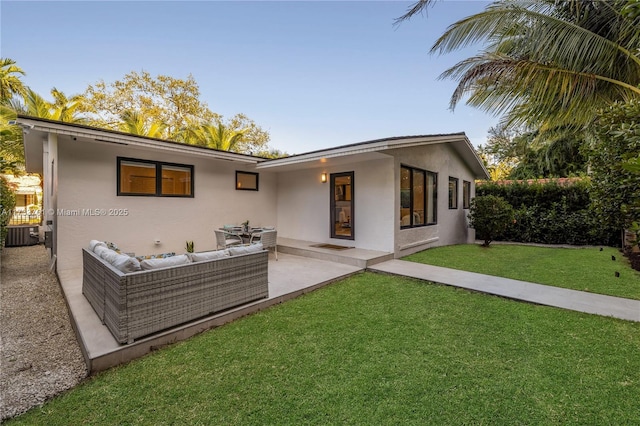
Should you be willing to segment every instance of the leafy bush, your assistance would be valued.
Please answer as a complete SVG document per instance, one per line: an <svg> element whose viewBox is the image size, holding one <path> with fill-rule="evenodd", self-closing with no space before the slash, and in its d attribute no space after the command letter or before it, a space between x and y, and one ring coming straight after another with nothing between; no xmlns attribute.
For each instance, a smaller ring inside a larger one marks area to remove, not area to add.
<svg viewBox="0 0 640 426"><path fill-rule="evenodd" d="M640 219L640 173L635 172L634 165L640 156L640 101L630 101L625 103L619 102L600 112L596 134L596 139L588 151L591 167L593 184L592 197L592 207L599 220L599 226L608 230L620 236L622 230L629 227L631 223Z"/></svg>
<svg viewBox="0 0 640 426"><path fill-rule="evenodd" d="M514 219L514 214L512 206L502 198L495 196L490 195L486 196L476 196L471 202L469 214L470 226L476 230L476 234L478 238L484 240L484 246L489 246L494 239L502 235Z"/></svg>
<svg viewBox="0 0 640 426"><path fill-rule="evenodd" d="M591 202L591 181L587 178L563 185L556 180L530 183L517 181L507 185L500 185L493 183L484 183L477 187L476 194L501 196L515 208L515 223L510 224L500 238L509 241L550 244L595 245L615 245L618 241L618 234L600 225L596 216L590 208Z"/></svg>
<svg viewBox="0 0 640 426"><path fill-rule="evenodd" d="M15 206L15 196L9 187L8 182L4 178L0 177L0 249L4 247L8 224Z"/></svg>

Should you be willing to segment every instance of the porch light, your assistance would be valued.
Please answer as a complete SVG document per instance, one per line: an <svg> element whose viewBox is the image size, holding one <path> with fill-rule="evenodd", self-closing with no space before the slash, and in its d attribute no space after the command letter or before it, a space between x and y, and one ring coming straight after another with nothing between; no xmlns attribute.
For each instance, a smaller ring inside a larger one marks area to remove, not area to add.
<svg viewBox="0 0 640 426"><path fill-rule="evenodd" d="M322 173L321 176L321 181L322 183L326 183L327 181L327 173Z"/></svg>

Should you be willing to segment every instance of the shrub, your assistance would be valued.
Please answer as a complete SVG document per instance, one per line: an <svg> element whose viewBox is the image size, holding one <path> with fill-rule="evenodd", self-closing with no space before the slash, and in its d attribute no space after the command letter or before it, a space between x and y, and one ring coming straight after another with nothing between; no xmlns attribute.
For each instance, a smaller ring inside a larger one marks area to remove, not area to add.
<svg viewBox="0 0 640 426"><path fill-rule="evenodd" d="M9 187L8 182L4 178L0 177L0 249L4 247L5 240L7 232L7 227L12 215L13 210L15 206L15 196Z"/></svg>
<svg viewBox="0 0 640 426"><path fill-rule="evenodd" d="M592 207L600 221L599 226L621 235L622 230L629 227L632 223L640 218L640 173L635 172L633 166L640 156L640 101L634 100L624 103L618 102L601 111L596 129L596 139L588 151L591 166L593 183L592 198Z"/></svg>
<svg viewBox="0 0 640 426"><path fill-rule="evenodd" d="M476 230L476 236L480 239L484 240L484 246L489 246L492 241L501 235L514 220L514 212L512 207L507 201L500 197L490 195L486 196L476 196L471 202L469 214L470 226Z"/></svg>

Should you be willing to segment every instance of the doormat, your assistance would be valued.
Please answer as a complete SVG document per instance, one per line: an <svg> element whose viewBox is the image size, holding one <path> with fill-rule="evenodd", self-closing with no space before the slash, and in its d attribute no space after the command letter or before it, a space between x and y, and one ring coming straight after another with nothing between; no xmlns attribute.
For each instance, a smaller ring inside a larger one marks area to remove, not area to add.
<svg viewBox="0 0 640 426"><path fill-rule="evenodd" d="M349 247L336 245L332 244L316 244L314 245L309 246L311 247L322 248L334 250L343 250L352 248L354 247Z"/></svg>

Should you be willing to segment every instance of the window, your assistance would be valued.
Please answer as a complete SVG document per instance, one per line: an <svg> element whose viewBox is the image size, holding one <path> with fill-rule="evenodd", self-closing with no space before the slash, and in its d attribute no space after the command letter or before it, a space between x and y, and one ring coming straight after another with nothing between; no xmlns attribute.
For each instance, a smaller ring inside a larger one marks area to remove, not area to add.
<svg viewBox="0 0 640 426"><path fill-rule="evenodd" d="M236 190L247 190L258 191L259 175L258 173L236 171Z"/></svg>
<svg viewBox="0 0 640 426"><path fill-rule="evenodd" d="M117 196L123 196L127 195L142 196L194 197L193 170L194 166L118 157L118 179Z"/></svg>
<svg viewBox="0 0 640 426"><path fill-rule="evenodd" d="M449 177L449 209L457 209L458 207L458 180L457 178Z"/></svg>
<svg viewBox="0 0 640 426"><path fill-rule="evenodd" d="M436 210L437 192L437 174L432 172L406 166L401 166L400 187L400 208L401 228L407 228L435 224L437 220Z"/></svg>
<svg viewBox="0 0 640 426"><path fill-rule="evenodd" d="M467 181L463 181L463 209L469 209L470 207L471 184L471 182Z"/></svg>

